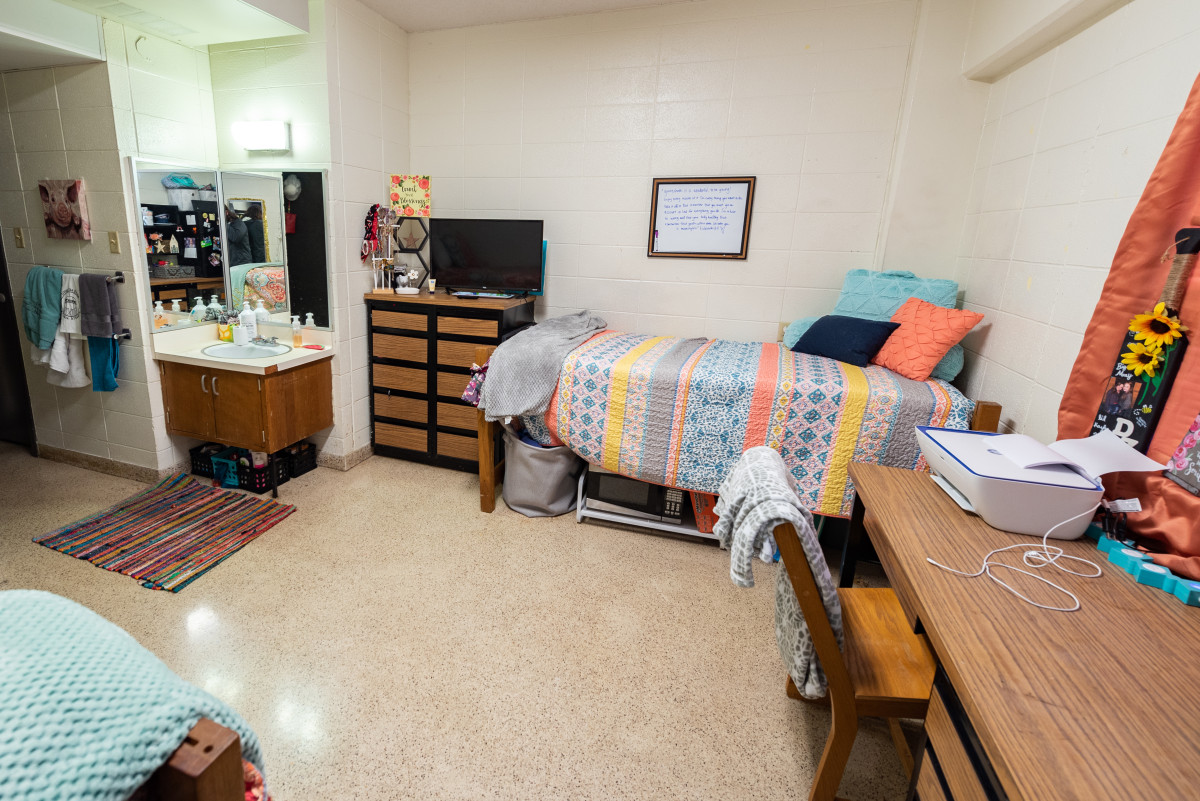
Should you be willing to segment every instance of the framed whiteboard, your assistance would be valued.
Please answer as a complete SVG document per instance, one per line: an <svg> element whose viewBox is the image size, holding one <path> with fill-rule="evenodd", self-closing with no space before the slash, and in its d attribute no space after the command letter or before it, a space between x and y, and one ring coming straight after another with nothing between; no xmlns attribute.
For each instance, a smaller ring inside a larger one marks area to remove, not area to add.
<svg viewBox="0 0 1200 801"><path fill-rule="evenodd" d="M746 259L747 255L755 181L755 176L745 177L686 178L656 178L653 183L648 250L648 257L737 259Z"/></svg>

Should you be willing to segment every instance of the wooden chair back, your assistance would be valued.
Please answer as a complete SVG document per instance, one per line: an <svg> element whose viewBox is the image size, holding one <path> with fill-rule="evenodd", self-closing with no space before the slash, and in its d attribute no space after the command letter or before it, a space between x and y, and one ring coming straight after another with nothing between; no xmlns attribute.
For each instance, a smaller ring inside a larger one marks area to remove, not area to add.
<svg viewBox="0 0 1200 801"><path fill-rule="evenodd" d="M835 798L845 762L857 731L857 714L854 686L831 626L808 561L795 528L788 522L776 527L774 534L777 546L811 635L817 656L826 675L833 719L833 726L816 772L810 796L813 801L825 801Z"/></svg>

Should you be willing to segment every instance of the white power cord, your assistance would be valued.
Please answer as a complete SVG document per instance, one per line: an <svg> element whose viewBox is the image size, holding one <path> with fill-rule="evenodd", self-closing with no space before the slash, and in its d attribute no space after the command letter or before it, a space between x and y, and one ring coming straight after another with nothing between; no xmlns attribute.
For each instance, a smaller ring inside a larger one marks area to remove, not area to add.
<svg viewBox="0 0 1200 801"><path fill-rule="evenodd" d="M1054 530L1087 515L1093 515L1099 503L1092 509L1061 522L1047 531L1040 546L1024 543L992 550L984 558L982 567L978 572L968 573L948 567L928 558L928 562L947 571L969 578L977 577L985 573L994 581L1032 606L1053 611L1071 612L1080 609L1080 602L1074 594L1044 577L1012 565L989 561L994 554L1015 549L1032 549L1024 551L1022 559L1026 567L1036 569L1051 565L1064 572L1086 578L1095 578L1103 574L1100 566L1090 560L1067 555L1060 547L1048 545L1048 538ZM1070 597L1075 604L1070 607L1052 607L1037 603L1007 584L992 572L992 568L1006 568L1039 580ZM1090 565L1097 571L1091 575L1070 570L1060 564L1058 560L1074 560Z"/></svg>

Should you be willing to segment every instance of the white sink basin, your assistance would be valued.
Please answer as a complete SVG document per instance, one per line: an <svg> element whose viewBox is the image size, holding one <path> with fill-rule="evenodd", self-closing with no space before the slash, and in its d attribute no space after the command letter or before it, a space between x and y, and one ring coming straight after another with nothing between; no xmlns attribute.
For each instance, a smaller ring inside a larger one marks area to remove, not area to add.
<svg viewBox="0 0 1200 801"><path fill-rule="evenodd" d="M286 353L292 349L289 345L279 344L272 346L265 346L253 344L241 345L230 343L220 343L206 348L201 352L205 355L218 358L233 359L254 359L275 357Z"/></svg>

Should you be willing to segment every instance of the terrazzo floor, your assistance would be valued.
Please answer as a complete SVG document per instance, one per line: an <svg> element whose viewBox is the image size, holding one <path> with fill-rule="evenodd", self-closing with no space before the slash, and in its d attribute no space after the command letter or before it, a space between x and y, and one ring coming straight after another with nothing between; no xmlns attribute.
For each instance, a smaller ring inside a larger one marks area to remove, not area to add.
<svg viewBox="0 0 1200 801"><path fill-rule="evenodd" d="M31 538L111 505L146 485L28 456L20 447L0 446L0 590L36 587L76 600L124 628L183 677L228 702L247 719L263 743L270 791L278 801L318 799L755 799L805 798L831 724L828 712L788 699L773 630L773 567L756 562L757 587L739 590L729 579L729 555L714 546L597 523L576 524L573 516L528 520L500 504L491 516L479 513L477 477L376 456L346 474L321 468L282 487L281 498L299 511L178 594L147 590L135 581L31 543ZM907 782L883 720L864 720L839 793L854 801L903 798Z"/></svg>

